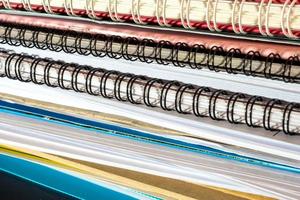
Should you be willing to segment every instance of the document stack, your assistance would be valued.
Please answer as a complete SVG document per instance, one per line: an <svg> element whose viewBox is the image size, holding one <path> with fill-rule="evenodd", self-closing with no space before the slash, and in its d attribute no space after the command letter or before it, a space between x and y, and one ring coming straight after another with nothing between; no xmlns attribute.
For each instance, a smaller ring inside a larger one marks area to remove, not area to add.
<svg viewBox="0 0 300 200"><path fill-rule="evenodd" d="M214 200L254 199L259 200L274 199L295 200L300 199L300 0L0 0L0 151L1 199L195 199Z"/></svg>

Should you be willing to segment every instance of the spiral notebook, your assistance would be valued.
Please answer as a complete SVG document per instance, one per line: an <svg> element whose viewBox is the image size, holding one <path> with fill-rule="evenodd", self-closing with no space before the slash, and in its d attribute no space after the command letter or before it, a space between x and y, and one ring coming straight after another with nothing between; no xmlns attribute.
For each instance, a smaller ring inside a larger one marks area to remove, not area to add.
<svg viewBox="0 0 300 200"><path fill-rule="evenodd" d="M248 33L272 37L275 36L293 38L298 38L300 35L300 6L298 0L278 1L254 1L236 0L232 1L224 0L155 0L148 1L142 0L130 0L132 1L118 0L113 1L109 0L103 1L88 0L84 1L76 0L67 0L47 1L33 0L29 1L17 0L1 0L1 8L12 9L25 10L33 12L45 12L51 14L63 14L72 16L87 17L96 20L110 20L118 22L122 22L135 23L141 25L158 25L164 27L182 27L186 29L203 29L215 32L222 32L222 31L234 33L241 35Z"/></svg>
<svg viewBox="0 0 300 200"><path fill-rule="evenodd" d="M66 159L76 159L80 158L85 161L91 161L93 165L106 163L108 167L117 166L126 170L133 169L137 173L151 170L151 174L160 175L164 171L164 177L172 178L221 187L241 190L245 187L246 192L253 187L257 191L272 197L293 198L299 195L297 191L299 177L297 175L299 164L299 132L284 134L284 129L297 130L300 113L297 105L290 102L260 98L247 94L250 87L244 88L244 93L235 93L212 88L217 86L214 82L210 88L171 80L182 80L165 73L166 79L157 79L156 75L146 70L136 71L132 69L132 74L117 71L113 71L115 64L122 68L126 67L124 63L128 63L128 68L138 68L140 64L167 68L163 65L134 62L127 60L68 54L64 52L49 52L37 49L30 49L31 55L4 50L0 54L1 65L0 74L4 76L1 80L0 91L18 96L20 102L24 105L28 104L26 97L35 101L42 100L48 102L55 102L59 105L74 106L71 112L65 111L68 115L77 116L75 109L87 107L94 117L97 111L113 114L119 113L123 117L131 118L178 131L184 130L191 134L167 135L162 135L166 138L188 143L194 145L199 144L204 146L204 155L207 148L212 147L218 149L216 155L220 155L220 150L246 156L247 163L236 162L237 157L233 156L234 160L228 162L230 166L226 165L223 159L210 159L216 161L208 165L207 161L211 156L195 156L195 150L190 155L186 152L178 151L168 158L162 146L151 149L140 141L119 144L124 140L112 137L111 142L101 136L99 131L91 131L89 126L83 126L85 130L73 130L79 124L72 122L72 127L61 127L65 120L56 120L57 124L50 123L54 118L29 113L35 119L23 120L28 113L21 109L14 99L6 100L6 109L8 104L13 105L23 115L17 117L11 115L1 114L2 121L1 140L3 144L11 144L15 147L32 149L58 156L62 156ZM282 122L286 124L282 131L273 133L262 128L254 128L243 125L247 121L259 127L269 123L272 129L276 129ZM284 87L297 88L299 84L287 83L244 76L247 80L252 79ZM250 171L250 167L258 163L252 158L264 160L263 165ZM13 47L5 44L1 46L15 49L19 52L25 52L29 48L21 47ZM254 91L255 95L263 95L270 91L266 88L263 92ZM170 71L181 71L187 68L171 68ZM190 165L190 158L197 159L196 164ZM231 78L231 74L209 72L213 74L224 74ZM35 55L42 55L53 58L41 58ZM196 118L195 109L202 115ZM272 182L266 184L265 180L272 178ZM210 120L213 115L217 116L217 120ZM149 133L155 136L159 133L152 131ZM84 65L71 63L75 60ZM94 62L94 67L85 66ZM129 145L133 144L134 148L128 149ZM81 118L88 119L85 113ZM107 65L105 69L97 68ZM232 115L232 123L228 123ZM37 122L39 117L43 122ZM243 166L249 170L243 171ZM217 169L215 174L211 169ZM20 122L16 127L15 121ZM65 62L57 60L63 58ZM222 127L223 123L229 126ZM116 134L113 130L110 134ZM154 164L157 168L151 168ZM40 108L36 103L35 107ZM243 123L238 125L234 123ZM297 134L292 136L288 134Z"/></svg>
<svg viewBox="0 0 300 200"><path fill-rule="evenodd" d="M103 26L90 23L84 23L61 20L49 18L41 18L38 24L34 24L31 17L23 17L23 22L20 16L8 15L1 14L3 22L0 27L0 33L1 43L5 43L17 46L32 47L59 52L76 53L84 55L92 55L98 57L106 56L117 59L121 58L133 61L139 61L148 63L155 62L163 65L172 64L178 67L189 67L195 69L200 69L205 68L214 71L224 71L228 73L248 75L299 83L300 79L300 62L299 57L300 51L298 46L288 46L281 44L269 44L271 43L260 44L256 42L242 41L220 40L205 36L197 36L186 34L171 37L171 41L163 40L174 33L157 34L151 37L151 32L141 29L131 29L129 28L125 31L121 31L118 26ZM133 32L137 34L137 37L132 37ZM52 29L46 24L51 24ZM21 22L16 20L20 18Z"/></svg>
<svg viewBox="0 0 300 200"><path fill-rule="evenodd" d="M0 151L2 162L0 169L50 188L82 198L88 189L90 198L106 194L97 188L89 187L79 184L74 192L72 177L97 185L108 183L107 188L117 189L139 199L169 198L181 199L205 197L209 199L231 198L260 199L272 198L285 199L298 199L300 183L300 83L300 0L292 0L121 0L0 0L0 102ZM51 168L68 176L68 180L63 186L68 189L60 189L61 185L42 178L52 173ZM42 174L31 173L44 167L48 168ZM201 186L209 188L211 193L203 192ZM39 166L36 170L23 170L22 165L27 169Z"/></svg>
<svg viewBox="0 0 300 200"><path fill-rule="evenodd" d="M89 66L82 66L72 63L66 63L62 61L54 61L50 59L13 53L2 49L1 54L1 62L5 64L1 66L0 75L5 78L16 79L23 82L32 82L36 84L44 84L50 87L58 87L69 90L71 89L77 92L85 92L91 95L101 96L107 98L114 98L120 101L128 101L133 104L143 104L150 107L159 107L164 110L170 111L172 110L184 114L192 114L199 117L209 117L214 120L225 120L233 124L244 123L251 127L262 127L268 130L273 130L282 131L287 134L296 134L300 133L299 121L300 117L300 113L299 104L275 99L271 99L239 93L182 83L177 81L169 81L137 75L106 70L99 68L93 68Z"/></svg>
<svg viewBox="0 0 300 200"><path fill-rule="evenodd" d="M14 102L67 114L72 115L79 116L93 120L102 120L98 117L100 113L105 113L105 116L110 115L114 115L123 120L119 122L105 118L108 122L122 124L129 128L137 129L147 131L151 134L158 135L176 140L208 146L222 150L271 161L294 166L296 161L300 159L298 154L300 141L299 134L293 135L284 134L283 131L271 132L262 128L254 128L242 123L238 124L229 123L225 120L213 120L208 117L198 117L193 114L184 114L172 111L163 110L159 107L150 107L143 104L133 104L128 101L119 101L114 98L104 98L100 95L90 95L87 93L76 92L72 89L68 90L63 90L59 87L50 87L45 84L40 84L26 83L5 77L3 77L0 86L0 96L10 102ZM100 67L109 71L117 71L123 74L137 74L149 77L154 77L167 81L177 80L182 83L211 88L217 88L220 90L229 90L239 93L262 96L269 98L277 98L287 102L298 102L298 95L300 88L298 84L286 83L270 80L261 80L261 82L254 77L245 77L241 75L234 76L224 73L217 73L220 79L210 75L217 74L208 70L206 74L198 73L193 73L193 69L177 68L173 69L153 63L149 64L144 63L134 64L130 61L124 60L113 60L107 57L100 58L77 55L69 55L63 52L46 52L42 50L32 49L31 53L42 57L46 56L54 60L64 60L68 63L72 63L75 59L82 65L88 63L94 68ZM140 125L145 123L153 126L162 126L165 131L143 129ZM23 55L27 48L21 47L12 47L8 45L3 45L3 47L14 50L19 54ZM149 70L143 70L143 66L150 66ZM62 106L71 108L66 110L61 110ZM41 104L37 104L38 101L45 102ZM128 122L134 123L134 126L128 124ZM27 102L26 98L32 100ZM83 114L80 109L85 110ZM288 87L288 91L283 89Z"/></svg>

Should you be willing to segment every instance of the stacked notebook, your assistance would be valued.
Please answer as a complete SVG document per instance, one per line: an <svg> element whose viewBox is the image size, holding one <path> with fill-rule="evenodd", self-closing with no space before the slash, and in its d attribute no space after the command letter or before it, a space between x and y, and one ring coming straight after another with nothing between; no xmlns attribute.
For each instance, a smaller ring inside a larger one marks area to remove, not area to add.
<svg viewBox="0 0 300 200"><path fill-rule="evenodd" d="M1 173L18 179L35 183L39 187L62 198L102 199L300 199L300 193L300 0L138 0L84 0L0 0L0 8L0 119ZM20 199L15 193L4 189L1 193L9 199Z"/></svg>

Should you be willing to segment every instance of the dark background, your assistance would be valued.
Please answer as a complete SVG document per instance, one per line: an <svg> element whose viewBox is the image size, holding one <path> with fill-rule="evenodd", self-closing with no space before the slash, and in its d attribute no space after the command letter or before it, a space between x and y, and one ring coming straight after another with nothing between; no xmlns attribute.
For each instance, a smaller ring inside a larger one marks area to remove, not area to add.
<svg viewBox="0 0 300 200"><path fill-rule="evenodd" d="M66 195L47 188L31 182L9 174L2 172L0 172L0 199L3 200L32 200L30 199L39 200L61 200L74 199L74 198Z"/></svg>

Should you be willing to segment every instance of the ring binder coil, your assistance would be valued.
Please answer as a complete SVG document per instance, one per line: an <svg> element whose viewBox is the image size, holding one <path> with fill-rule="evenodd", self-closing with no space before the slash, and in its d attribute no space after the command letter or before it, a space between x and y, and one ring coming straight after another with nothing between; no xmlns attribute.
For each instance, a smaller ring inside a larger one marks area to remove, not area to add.
<svg viewBox="0 0 300 200"><path fill-rule="evenodd" d="M178 67L189 67L193 69L200 69L204 68L217 72L221 71L235 74L235 73L266 78L298 83L300 82L300 61L298 56L292 56L287 59L282 59L280 55L271 53L266 57L262 56L258 51L250 51L243 55L240 50L233 48L226 52L222 47L214 46L210 49L200 44L189 46L188 44L179 42L175 44L164 40L157 42L147 38L140 40L134 37L129 37L123 38L119 36L98 34L96 35L71 31L64 31L52 29L31 27L32 26L21 26L10 24L0 24L0 42L16 46L20 45L31 48L35 47L43 50L47 49L58 52L63 51L67 53L77 53L85 56L90 55L98 57L109 56L107 57L118 59L122 58L128 60L133 61L137 60L148 63L154 62L164 65L172 64Z"/></svg>
<svg viewBox="0 0 300 200"><path fill-rule="evenodd" d="M297 1L298 0L291 0L293 1L287 0L286 0L281 11L281 21L280 26L281 24L282 33L287 37L293 38L297 38L299 37L295 36L291 29L290 20L290 16L292 9L295 5ZM286 13L285 11L288 4L289 4L288 10Z"/></svg>
<svg viewBox="0 0 300 200"><path fill-rule="evenodd" d="M287 134L300 134L300 105L297 103L291 103L278 100L244 94L187 84L175 81L169 81L136 75L78 65L73 63L65 63L61 61L54 61L50 59L44 59L24 54L18 54L2 49L0 52L0 76L18 80L24 82L32 82L38 84L45 84L51 87L57 87L78 92L85 92L97 96L102 96L106 98L114 98L120 101L128 101L134 104L144 104L151 107L160 107L164 110L171 111L176 111L183 114L193 114L199 117L209 117L215 120L226 120L231 123L244 123L251 127L262 127L268 130L275 131L282 131Z"/></svg>
<svg viewBox="0 0 300 200"><path fill-rule="evenodd" d="M239 0L230 1L222 0L200 0L196 1L188 0L169 1L165 0L149 0L151 1L139 0L124 1L116 0L107 0L101 1L91 0L87 0L83 3L77 0L49 1L51 0L32 0L28 1L22 0L0 0L1 7L8 9L14 9L25 10L33 12L43 12L51 14L63 14L78 17L88 17L94 20L111 20L117 22L127 22L145 25L145 24L158 25L164 27L179 26L188 29L207 29L214 32L220 32L222 31L233 32L237 34L258 34L271 37L276 36L285 37L295 39L299 38L300 34L299 18L298 14L300 9L298 0L286 0L282 1L268 0L253 1Z"/></svg>

